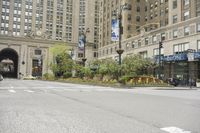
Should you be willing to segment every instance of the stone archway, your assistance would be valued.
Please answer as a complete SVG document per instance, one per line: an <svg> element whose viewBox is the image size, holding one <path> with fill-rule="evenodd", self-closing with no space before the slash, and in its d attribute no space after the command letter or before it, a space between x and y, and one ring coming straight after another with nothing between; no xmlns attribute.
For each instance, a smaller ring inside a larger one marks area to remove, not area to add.
<svg viewBox="0 0 200 133"><path fill-rule="evenodd" d="M4 77L9 78L17 78L18 74L18 55L16 51L10 48L6 48L0 51L0 72Z"/></svg>

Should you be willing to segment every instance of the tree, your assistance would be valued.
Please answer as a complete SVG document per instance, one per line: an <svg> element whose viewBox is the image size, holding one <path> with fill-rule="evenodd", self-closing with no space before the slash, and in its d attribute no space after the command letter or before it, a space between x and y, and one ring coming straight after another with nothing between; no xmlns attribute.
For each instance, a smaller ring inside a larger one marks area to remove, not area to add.
<svg viewBox="0 0 200 133"><path fill-rule="evenodd" d="M143 58L139 55L135 55L131 56L128 56L123 59L122 66L122 73L125 75L132 75L130 76L143 75L148 73L146 72L149 67L151 67L151 65L153 65L149 59L145 59Z"/></svg>
<svg viewBox="0 0 200 133"><path fill-rule="evenodd" d="M108 75L106 76L111 76L113 78L117 77L119 70L119 66L117 62L112 59L107 59L105 60L96 60L90 63L91 66L94 67L98 67L96 71L96 74L101 74L103 76Z"/></svg>
<svg viewBox="0 0 200 133"><path fill-rule="evenodd" d="M60 53L62 54L58 54L56 57L56 63L54 64L52 64L52 69L56 77L64 76L65 75L66 77L70 77L66 75L71 75L73 67L73 60L72 60L70 55L67 53Z"/></svg>
<svg viewBox="0 0 200 133"><path fill-rule="evenodd" d="M74 65L73 61L71 57L68 53L68 49L69 50L66 44L62 43L64 44L56 44L52 47L50 49L50 53L52 54L53 58L53 62L51 64L51 68L55 76L58 77L62 76L68 78L66 77L70 77L72 74L73 65Z"/></svg>

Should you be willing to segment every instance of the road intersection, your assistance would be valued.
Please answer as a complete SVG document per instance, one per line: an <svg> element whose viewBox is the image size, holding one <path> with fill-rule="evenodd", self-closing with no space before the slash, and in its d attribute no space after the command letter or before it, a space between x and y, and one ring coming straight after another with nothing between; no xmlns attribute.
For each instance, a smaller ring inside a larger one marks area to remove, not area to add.
<svg viewBox="0 0 200 133"><path fill-rule="evenodd" d="M105 133L200 133L200 121L198 118L200 115L200 91L197 89L185 89L164 90L153 88L136 88L130 89L106 87L83 85L62 83L43 81L35 81L10 79L6 79L2 82L0 82L0 133L56 133Z"/></svg>

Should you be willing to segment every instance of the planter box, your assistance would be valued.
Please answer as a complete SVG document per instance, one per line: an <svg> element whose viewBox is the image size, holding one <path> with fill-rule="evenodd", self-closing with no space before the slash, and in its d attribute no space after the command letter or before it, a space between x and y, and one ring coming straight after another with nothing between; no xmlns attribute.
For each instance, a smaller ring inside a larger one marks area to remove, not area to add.
<svg viewBox="0 0 200 133"><path fill-rule="evenodd" d="M200 82L196 82L196 87L199 87L200 89Z"/></svg>

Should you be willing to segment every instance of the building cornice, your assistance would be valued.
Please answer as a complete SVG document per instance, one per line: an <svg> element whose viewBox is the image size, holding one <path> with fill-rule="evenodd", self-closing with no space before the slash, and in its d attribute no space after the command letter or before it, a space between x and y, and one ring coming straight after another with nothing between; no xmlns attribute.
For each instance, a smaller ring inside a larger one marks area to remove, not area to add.
<svg viewBox="0 0 200 133"><path fill-rule="evenodd" d="M26 37L18 37L10 36L0 35L0 38L1 42L5 42L2 40L8 41L12 41L16 42L17 41L22 42L35 43L39 43L51 45L62 43L65 43L70 46L74 46L78 44L76 43L66 42L62 41L52 40L36 39L34 39Z"/></svg>

